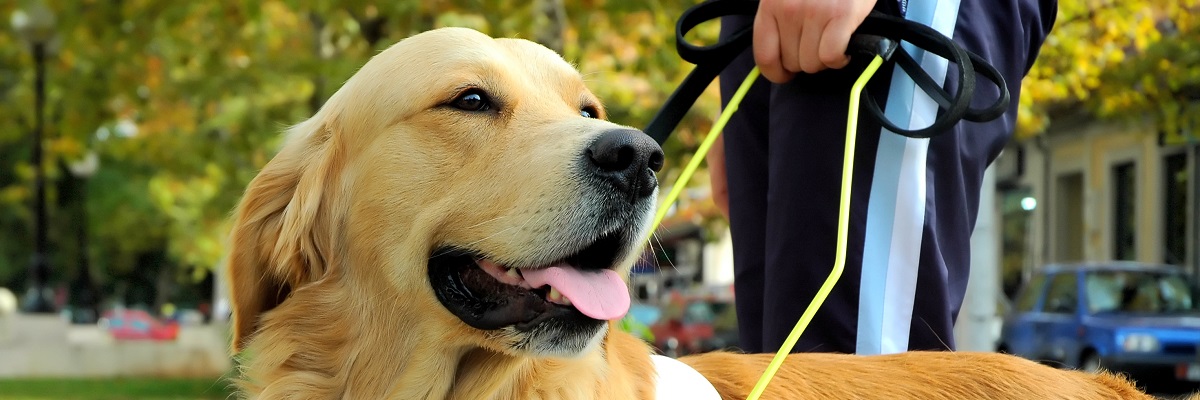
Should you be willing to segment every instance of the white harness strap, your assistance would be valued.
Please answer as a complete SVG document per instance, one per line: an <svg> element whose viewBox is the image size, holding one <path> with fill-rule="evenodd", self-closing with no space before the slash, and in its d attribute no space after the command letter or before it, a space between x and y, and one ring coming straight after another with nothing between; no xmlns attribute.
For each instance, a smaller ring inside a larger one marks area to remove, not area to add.
<svg viewBox="0 0 1200 400"><path fill-rule="evenodd" d="M721 398L717 391L707 379L697 371L689 366L675 359L659 355L651 355L657 373L656 388L656 398L661 400L670 399L703 400L720 400Z"/></svg>

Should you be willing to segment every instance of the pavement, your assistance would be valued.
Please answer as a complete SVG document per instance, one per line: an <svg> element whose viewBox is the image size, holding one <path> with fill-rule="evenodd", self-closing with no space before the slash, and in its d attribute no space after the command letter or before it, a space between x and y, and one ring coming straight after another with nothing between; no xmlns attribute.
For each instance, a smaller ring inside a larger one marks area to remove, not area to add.
<svg viewBox="0 0 1200 400"><path fill-rule="evenodd" d="M210 377L225 375L233 367L228 354L227 328L222 325L207 325L183 327L174 341L116 340L97 325L72 325L57 316L13 314L3 317L0 329L8 330L0 336L0 378L35 377L78 378L147 377Z"/></svg>

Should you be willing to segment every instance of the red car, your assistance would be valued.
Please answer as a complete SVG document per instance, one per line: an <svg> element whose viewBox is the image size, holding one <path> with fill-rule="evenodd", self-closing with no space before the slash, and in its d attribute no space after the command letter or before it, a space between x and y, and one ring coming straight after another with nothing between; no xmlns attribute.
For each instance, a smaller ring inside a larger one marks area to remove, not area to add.
<svg viewBox="0 0 1200 400"><path fill-rule="evenodd" d="M156 319L147 312L140 310L113 310L105 313L100 320L101 326L112 334L115 339L122 340L175 340L179 331L179 324L173 321L165 323Z"/></svg>
<svg viewBox="0 0 1200 400"><path fill-rule="evenodd" d="M732 303L697 299L684 302L682 312L667 313L650 327L655 339L655 346L668 356L679 356L722 349L737 344L736 327L725 326L729 323L722 323L733 311Z"/></svg>

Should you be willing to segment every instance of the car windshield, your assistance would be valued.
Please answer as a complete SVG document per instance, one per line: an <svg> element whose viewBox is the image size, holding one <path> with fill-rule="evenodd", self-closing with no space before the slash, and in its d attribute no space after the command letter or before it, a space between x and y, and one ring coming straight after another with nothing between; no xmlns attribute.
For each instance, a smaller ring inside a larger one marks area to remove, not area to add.
<svg viewBox="0 0 1200 400"><path fill-rule="evenodd" d="M1133 313L1146 314L1190 312L1197 310L1194 295L1196 291L1181 274L1140 271L1101 271L1087 274L1085 280L1089 311L1094 314L1101 313Z"/></svg>

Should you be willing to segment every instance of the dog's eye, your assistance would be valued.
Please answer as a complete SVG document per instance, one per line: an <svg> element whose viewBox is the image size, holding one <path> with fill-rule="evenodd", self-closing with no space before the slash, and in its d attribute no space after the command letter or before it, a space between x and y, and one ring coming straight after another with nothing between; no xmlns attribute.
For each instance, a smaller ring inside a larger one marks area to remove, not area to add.
<svg viewBox="0 0 1200 400"><path fill-rule="evenodd" d="M487 95L484 91L477 89L471 89L464 92L457 97L450 103L452 106L461 110L476 112L489 110L492 106L491 102Z"/></svg>
<svg viewBox="0 0 1200 400"><path fill-rule="evenodd" d="M583 117L590 118L598 118L598 111L594 107L588 106L581 109L580 113Z"/></svg>

